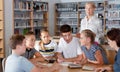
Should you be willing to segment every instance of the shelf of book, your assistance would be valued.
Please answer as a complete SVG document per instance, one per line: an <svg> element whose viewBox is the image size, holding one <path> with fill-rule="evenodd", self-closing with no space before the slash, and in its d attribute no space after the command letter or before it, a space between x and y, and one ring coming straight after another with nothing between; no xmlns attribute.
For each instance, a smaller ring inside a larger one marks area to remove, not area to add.
<svg viewBox="0 0 120 72"><path fill-rule="evenodd" d="M66 24L70 25L72 29L72 33L74 34L77 33L78 29L78 23L79 25L78 20L78 14L77 7L77 3L71 2L73 3L59 3L55 4L55 35L60 35L60 33L59 29L61 25Z"/></svg>
<svg viewBox="0 0 120 72"><path fill-rule="evenodd" d="M49 3L40 1L28 0L13 0L13 23L14 21L13 26L13 30L15 34L24 34L29 31L33 31L35 34L37 39L39 39L39 33L41 28L48 28L48 4Z"/></svg>
<svg viewBox="0 0 120 72"><path fill-rule="evenodd" d="M108 1L106 5L106 15L105 13L106 17L106 31L107 31L113 28L120 28L120 2L114 1Z"/></svg>

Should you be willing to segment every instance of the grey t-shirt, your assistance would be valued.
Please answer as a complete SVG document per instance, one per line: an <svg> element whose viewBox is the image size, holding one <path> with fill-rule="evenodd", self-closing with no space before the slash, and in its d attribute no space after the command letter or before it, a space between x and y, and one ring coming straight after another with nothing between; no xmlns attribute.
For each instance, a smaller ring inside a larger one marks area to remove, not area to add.
<svg viewBox="0 0 120 72"><path fill-rule="evenodd" d="M34 65L32 63L22 56L18 56L18 55L13 54L11 55L7 58L5 68L5 72L30 72Z"/></svg>
<svg viewBox="0 0 120 72"><path fill-rule="evenodd" d="M36 52L38 51L34 48L33 48L29 50L27 49L26 48L26 52L22 55L28 59L34 58L33 57L35 53Z"/></svg>

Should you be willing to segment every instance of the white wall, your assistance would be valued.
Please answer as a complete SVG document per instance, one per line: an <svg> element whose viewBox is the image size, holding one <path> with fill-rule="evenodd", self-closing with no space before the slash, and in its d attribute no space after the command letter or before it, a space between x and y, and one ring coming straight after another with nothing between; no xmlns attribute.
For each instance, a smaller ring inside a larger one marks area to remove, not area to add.
<svg viewBox="0 0 120 72"><path fill-rule="evenodd" d="M4 39L5 37L5 43L4 41L5 47L5 52L6 54L4 55L8 56L11 52L11 49L9 48L8 43L9 39L13 33L13 31L12 27L13 29L12 24L13 24L12 17L13 16L12 13L13 15L12 10L12 0L4 0L4 7L5 15L4 13L5 17L4 15L5 22L4 29L5 27L4 31L5 29L4 33L5 35Z"/></svg>
<svg viewBox="0 0 120 72"><path fill-rule="evenodd" d="M49 19L48 17L49 20L48 21L49 25L48 23L49 27L48 29L49 31L51 36L55 35L54 34L54 13L55 15L54 11L55 13L54 8L55 3L60 3L62 1L58 0L42 0L40 1L45 1L49 3L49 12L48 10L49 14Z"/></svg>

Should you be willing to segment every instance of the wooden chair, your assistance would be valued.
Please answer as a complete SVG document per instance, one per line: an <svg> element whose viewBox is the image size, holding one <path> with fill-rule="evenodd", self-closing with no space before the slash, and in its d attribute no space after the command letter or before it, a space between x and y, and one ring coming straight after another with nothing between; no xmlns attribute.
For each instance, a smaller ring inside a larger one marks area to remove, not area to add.
<svg viewBox="0 0 120 72"><path fill-rule="evenodd" d="M5 64L6 58L3 58L2 62L2 66L3 72L5 72Z"/></svg>

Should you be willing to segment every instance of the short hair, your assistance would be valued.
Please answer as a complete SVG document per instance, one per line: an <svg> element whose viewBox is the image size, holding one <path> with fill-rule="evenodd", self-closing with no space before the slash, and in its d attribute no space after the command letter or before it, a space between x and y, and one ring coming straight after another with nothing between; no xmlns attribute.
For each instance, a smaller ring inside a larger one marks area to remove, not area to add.
<svg viewBox="0 0 120 72"><path fill-rule="evenodd" d="M90 38L91 39L91 43L94 43L96 34L90 30L88 29L86 29L81 32L81 33L85 34L85 36Z"/></svg>
<svg viewBox="0 0 120 72"><path fill-rule="evenodd" d="M30 31L26 33L25 36L26 38L32 35L35 35L33 31Z"/></svg>
<svg viewBox="0 0 120 72"><path fill-rule="evenodd" d="M96 8L95 3L91 1L92 2L87 2L85 5L85 6L89 4L94 8Z"/></svg>
<svg viewBox="0 0 120 72"><path fill-rule="evenodd" d="M72 30L70 26L66 24L62 25L60 28L60 32L62 33L71 32L71 30Z"/></svg>
<svg viewBox="0 0 120 72"><path fill-rule="evenodd" d="M45 28L43 29L41 29L40 32L40 37L41 35L42 32L46 32L49 33L49 31Z"/></svg>
<svg viewBox="0 0 120 72"><path fill-rule="evenodd" d="M13 35L12 35L10 39L9 46L10 44L10 48L15 49L16 49L17 44L18 45L21 45L22 44L24 39L25 39L25 36L17 34Z"/></svg>
<svg viewBox="0 0 120 72"><path fill-rule="evenodd" d="M110 31L108 31L106 35L110 40L115 41L116 41L118 47L120 47L120 29L115 28L111 29Z"/></svg>

